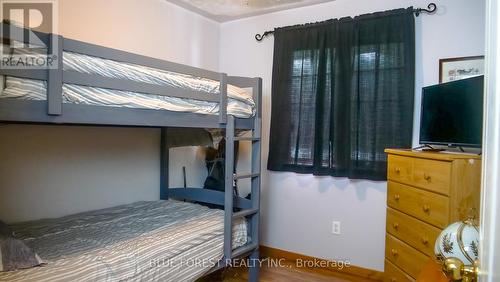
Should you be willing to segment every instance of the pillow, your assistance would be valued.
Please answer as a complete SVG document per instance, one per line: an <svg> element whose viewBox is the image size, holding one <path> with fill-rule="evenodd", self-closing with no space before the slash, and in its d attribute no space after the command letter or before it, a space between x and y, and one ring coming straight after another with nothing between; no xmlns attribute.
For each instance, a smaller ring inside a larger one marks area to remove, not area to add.
<svg viewBox="0 0 500 282"><path fill-rule="evenodd" d="M1 221L0 222L0 272L5 271L13 271L13 270L29 268L43 264L43 262L35 252L21 240L17 239L13 236L13 233L8 226L8 225Z"/></svg>

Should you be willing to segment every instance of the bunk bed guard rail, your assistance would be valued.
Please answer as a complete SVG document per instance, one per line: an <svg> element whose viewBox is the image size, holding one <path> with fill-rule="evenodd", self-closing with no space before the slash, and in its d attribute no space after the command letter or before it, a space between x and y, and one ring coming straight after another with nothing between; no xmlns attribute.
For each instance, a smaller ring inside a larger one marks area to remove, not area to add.
<svg viewBox="0 0 500 282"><path fill-rule="evenodd" d="M11 31L1 33L3 45L9 45L14 41L29 44L29 36L16 37L17 35L31 33L46 45L48 54L55 54L54 61L57 66L52 68L0 68L0 75L47 81L47 115L58 116L63 114L62 86L64 83L126 91L190 99L219 103L219 123L224 125L227 121L227 88L228 78L226 74L171 62L100 46L65 38L59 35L43 33L29 30L12 25L1 23L2 31ZM220 95L193 90L188 90L165 85L158 85L123 79L106 77L95 74L90 74L67 70L63 70L63 55L65 51L122 62L171 72L219 81Z"/></svg>

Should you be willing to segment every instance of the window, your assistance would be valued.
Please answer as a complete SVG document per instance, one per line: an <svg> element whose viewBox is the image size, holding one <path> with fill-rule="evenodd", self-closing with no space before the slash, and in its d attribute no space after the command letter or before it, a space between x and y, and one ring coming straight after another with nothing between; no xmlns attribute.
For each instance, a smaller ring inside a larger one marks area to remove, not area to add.
<svg viewBox="0 0 500 282"><path fill-rule="evenodd" d="M414 82L414 21L411 9L406 9L368 15L350 19L335 20L304 26L278 29L275 33L275 46L273 72L271 134L268 168L272 170L381 180L386 178L386 156L383 150L388 147L409 147L411 143L413 116Z"/></svg>
<svg viewBox="0 0 500 282"><path fill-rule="evenodd" d="M313 147L315 135L306 133L311 130L311 125L314 124L315 116L316 95L317 89L319 61L316 59L319 55L319 50L300 50L293 53L293 62L291 78L291 111L300 114L296 119L304 122L293 124L290 136L290 141L289 162L300 165L313 166L314 147ZM331 64L326 64L326 71L327 77L329 77L331 70ZM329 150L324 152L324 158L328 162ZM330 87L330 79L327 78L326 89ZM329 60L330 54L328 49L326 59Z"/></svg>

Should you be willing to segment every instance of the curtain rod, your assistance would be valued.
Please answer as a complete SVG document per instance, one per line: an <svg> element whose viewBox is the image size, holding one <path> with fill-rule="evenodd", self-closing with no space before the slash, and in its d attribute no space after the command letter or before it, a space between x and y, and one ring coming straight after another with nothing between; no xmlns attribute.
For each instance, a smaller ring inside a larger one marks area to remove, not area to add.
<svg viewBox="0 0 500 282"><path fill-rule="evenodd" d="M421 8L419 8L413 9L413 11L416 17L417 17L423 12L430 14L431 14L435 13L437 9L437 5L434 3L430 3L427 7L427 9ZM255 39L258 41L262 41L265 37L273 34L275 32L273 31L265 31L264 33L255 35Z"/></svg>

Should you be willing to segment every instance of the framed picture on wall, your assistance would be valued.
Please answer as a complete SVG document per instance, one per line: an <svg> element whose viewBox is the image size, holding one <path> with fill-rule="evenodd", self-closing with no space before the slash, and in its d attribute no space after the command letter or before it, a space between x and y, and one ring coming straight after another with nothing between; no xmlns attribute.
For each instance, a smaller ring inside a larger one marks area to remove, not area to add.
<svg viewBox="0 0 500 282"><path fill-rule="evenodd" d="M484 56L473 56L469 57L448 58L439 60L439 82L442 83L463 79L470 77L484 74Z"/></svg>

